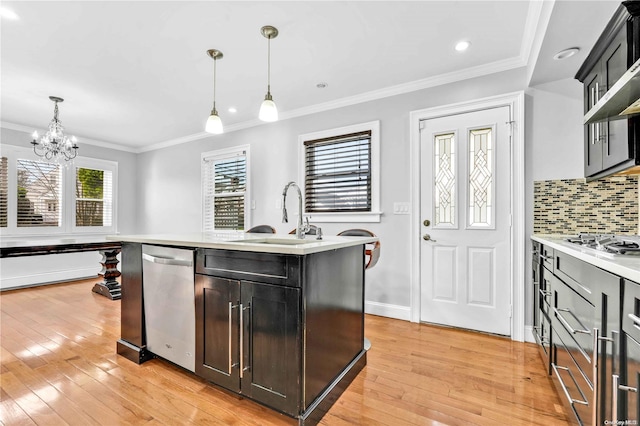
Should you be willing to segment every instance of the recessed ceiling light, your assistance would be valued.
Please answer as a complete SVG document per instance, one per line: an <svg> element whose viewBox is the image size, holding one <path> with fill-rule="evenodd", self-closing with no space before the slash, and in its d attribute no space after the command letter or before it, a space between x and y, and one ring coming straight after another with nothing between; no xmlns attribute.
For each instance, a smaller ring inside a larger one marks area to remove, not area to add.
<svg viewBox="0 0 640 426"><path fill-rule="evenodd" d="M236 113L237 111L238 110L234 107L229 107L228 110L228 112L232 113Z"/></svg>
<svg viewBox="0 0 640 426"><path fill-rule="evenodd" d="M19 18L17 14L11 10L6 8L7 7L0 7L0 17L12 20L18 20Z"/></svg>
<svg viewBox="0 0 640 426"><path fill-rule="evenodd" d="M328 85L329 84L325 82L321 82L317 84L316 83L316 87L320 89L326 88Z"/></svg>
<svg viewBox="0 0 640 426"><path fill-rule="evenodd" d="M467 50L471 44L469 41L467 41L463 40L458 42L455 47L455 50L461 52Z"/></svg>
<svg viewBox="0 0 640 426"><path fill-rule="evenodd" d="M580 48L576 47L572 47L572 48L565 49L559 52L553 56L553 59L558 60L560 60L568 58L572 56L573 56L580 51Z"/></svg>

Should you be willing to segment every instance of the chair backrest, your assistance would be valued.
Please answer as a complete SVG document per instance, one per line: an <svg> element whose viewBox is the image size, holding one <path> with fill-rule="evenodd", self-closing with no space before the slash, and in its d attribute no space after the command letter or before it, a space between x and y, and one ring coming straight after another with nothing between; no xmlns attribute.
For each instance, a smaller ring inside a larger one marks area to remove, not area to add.
<svg viewBox="0 0 640 426"><path fill-rule="evenodd" d="M309 225L309 231L305 234L308 235L317 235L317 226L315 225ZM296 228L293 229L293 230L288 233L291 235L296 234Z"/></svg>
<svg viewBox="0 0 640 426"><path fill-rule="evenodd" d="M259 226L255 226L245 232L249 233L271 233L275 234L276 230L272 227L269 225L257 225Z"/></svg>
<svg viewBox="0 0 640 426"><path fill-rule="evenodd" d="M366 244L365 251L365 269L369 269L375 266L378 261L380 254L380 249L381 245L379 240L378 242ZM377 237L374 233L368 230L364 229L348 229L341 232L337 236L354 236Z"/></svg>

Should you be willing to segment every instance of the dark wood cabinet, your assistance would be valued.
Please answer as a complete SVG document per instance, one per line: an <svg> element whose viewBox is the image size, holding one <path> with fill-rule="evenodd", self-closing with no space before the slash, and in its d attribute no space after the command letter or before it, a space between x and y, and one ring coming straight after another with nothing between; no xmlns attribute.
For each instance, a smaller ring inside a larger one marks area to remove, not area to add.
<svg viewBox="0 0 640 426"><path fill-rule="evenodd" d="M197 248L195 271L195 373L214 384L256 401L296 419L299 425L316 424L366 364L366 352L364 348L364 243L300 255L223 249ZM145 345L147 331L145 325L141 243L124 243L123 248L122 338L118 342L118 353L139 364L158 355L150 352Z"/></svg>
<svg viewBox="0 0 640 426"><path fill-rule="evenodd" d="M638 31L640 16L637 7L627 4L619 7L575 77L584 84L584 113L588 113L639 57L640 43ZM585 177L594 179L629 168L640 163L640 119L636 116L614 116L584 125L584 145Z"/></svg>
<svg viewBox="0 0 640 426"><path fill-rule="evenodd" d="M558 250L552 249L534 240L533 250L534 285L536 273L539 278L538 298L534 302L534 309L539 310L533 318L539 322L534 325L534 336L540 347L545 367L550 369L554 384L576 424L602 424L615 418L616 406L613 391L615 377L621 377L622 343L621 329L622 325L622 281L620 277ZM550 325L545 324L550 317ZM536 254L540 258L536 263Z"/></svg>
<svg viewBox="0 0 640 426"><path fill-rule="evenodd" d="M240 393L286 413L296 415L299 409L300 336L300 290L296 288L248 281L234 280L196 274L196 333L198 337L196 348L196 373L210 381L235 392Z"/></svg>

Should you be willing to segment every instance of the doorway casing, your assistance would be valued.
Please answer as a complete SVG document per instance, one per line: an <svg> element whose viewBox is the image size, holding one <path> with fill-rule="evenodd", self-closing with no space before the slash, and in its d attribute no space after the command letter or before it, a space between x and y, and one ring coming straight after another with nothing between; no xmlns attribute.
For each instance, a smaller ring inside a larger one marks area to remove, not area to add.
<svg viewBox="0 0 640 426"><path fill-rule="evenodd" d="M410 274L411 286L410 314L412 322L420 322L421 259L421 227L420 207L421 203L420 172L420 121L503 106L510 106L511 136L511 166L510 170L511 192L511 217L510 246L512 255L510 272L511 284L511 339L517 341L525 341L524 315L525 311L525 270L524 266L525 246L525 210L524 129L524 91L511 93L475 100L418 110L410 112L411 192L411 257L412 261Z"/></svg>

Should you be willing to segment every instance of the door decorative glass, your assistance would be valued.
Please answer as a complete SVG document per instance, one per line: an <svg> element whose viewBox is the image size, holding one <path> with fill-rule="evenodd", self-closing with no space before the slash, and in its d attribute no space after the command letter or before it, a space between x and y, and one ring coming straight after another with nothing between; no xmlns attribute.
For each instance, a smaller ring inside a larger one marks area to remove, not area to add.
<svg viewBox="0 0 640 426"><path fill-rule="evenodd" d="M494 229L493 192L494 175L493 152L493 128L470 129L468 136L469 146L469 175L468 190L469 201L468 228Z"/></svg>
<svg viewBox="0 0 640 426"><path fill-rule="evenodd" d="M457 228L456 193L457 195L456 164L455 133L434 134L434 165L433 169L434 177L434 198L433 202L434 210L434 228Z"/></svg>

